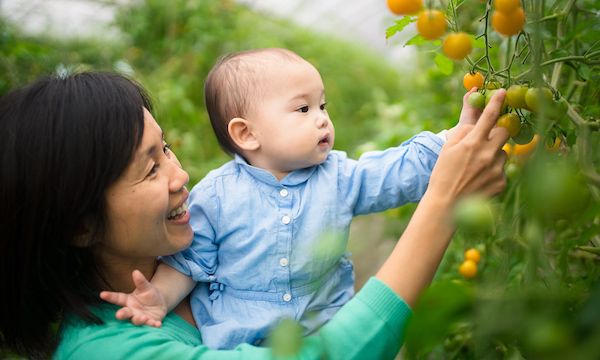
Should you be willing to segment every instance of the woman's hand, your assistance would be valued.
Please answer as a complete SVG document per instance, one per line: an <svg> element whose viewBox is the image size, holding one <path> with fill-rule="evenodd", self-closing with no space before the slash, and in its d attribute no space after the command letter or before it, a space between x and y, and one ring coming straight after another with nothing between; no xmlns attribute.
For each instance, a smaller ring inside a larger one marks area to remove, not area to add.
<svg viewBox="0 0 600 360"><path fill-rule="evenodd" d="M146 325L157 327L161 327L162 321L165 317L167 313L167 306L165 298L162 293L151 284L140 271L134 270L132 274L132 278L136 288L132 293L128 294L124 293L104 291L100 293L100 297L106 301L123 307L116 312L116 319L123 320L129 319L135 326Z"/></svg>
<svg viewBox="0 0 600 360"><path fill-rule="evenodd" d="M459 121L457 125L447 131L446 136L447 140L450 140L457 135L456 134L463 125L475 125L482 113L482 111L471 106L468 102L468 98L472 93L477 91L477 88L473 88L463 96L463 106L460 115Z"/></svg>
<svg viewBox="0 0 600 360"><path fill-rule="evenodd" d="M466 124L455 128L454 136L446 142L441 152L436 165L432 173L428 191L443 199L453 202L459 197L476 192L491 197L499 194L506 187L506 178L504 167L508 155L502 150L502 146L508 141L509 135L505 128L495 127L505 95L505 89L499 89L484 110L475 125Z"/></svg>

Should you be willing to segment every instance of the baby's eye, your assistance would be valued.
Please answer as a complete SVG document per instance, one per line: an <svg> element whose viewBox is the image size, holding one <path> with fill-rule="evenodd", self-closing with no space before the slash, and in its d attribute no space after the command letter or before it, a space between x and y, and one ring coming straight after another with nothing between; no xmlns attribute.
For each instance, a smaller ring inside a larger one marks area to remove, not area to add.
<svg viewBox="0 0 600 360"><path fill-rule="evenodd" d="M325 110L328 105L327 101L326 103L323 103L320 107L321 110Z"/></svg>
<svg viewBox="0 0 600 360"><path fill-rule="evenodd" d="M298 109L297 110L297 111L305 113L308 112L309 108L308 106L303 106Z"/></svg>

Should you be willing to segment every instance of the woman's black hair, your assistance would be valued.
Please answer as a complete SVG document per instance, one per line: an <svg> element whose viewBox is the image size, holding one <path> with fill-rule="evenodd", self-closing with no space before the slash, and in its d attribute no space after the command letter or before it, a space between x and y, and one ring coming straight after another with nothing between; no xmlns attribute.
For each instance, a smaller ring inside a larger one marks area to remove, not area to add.
<svg viewBox="0 0 600 360"><path fill-rule="evenodd" d="M88 321L99 322L90 310L90 306L99 300L95 292L107 287L100 279L99 265L92 256L90 248L74 246L73 238L90 229L95 239L101 241L107 223L105 190L118 179L128 165L141 141L144 129L143 108L152 109L151 99L138 83L118 74L107 72L85 72L67 76L47 76L8 93L0 99L0 336L3 348L34 358L41 358L51 353L56 345L55 326L63 311L69 311Z"/></svg>

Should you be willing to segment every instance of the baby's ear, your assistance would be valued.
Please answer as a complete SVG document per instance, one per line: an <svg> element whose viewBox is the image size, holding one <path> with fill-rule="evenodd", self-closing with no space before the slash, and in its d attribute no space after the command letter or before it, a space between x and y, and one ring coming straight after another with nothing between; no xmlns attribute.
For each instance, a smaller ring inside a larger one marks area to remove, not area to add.
<svg viewBox="0 0 600 360"><path fill-rule="evenodd" d="M242 118L235 118L230 121L228 125L228 129L229 135L236 145L243 150L250 151L258 149L260 146L258 139L254 136L250 122Z"/></svg>

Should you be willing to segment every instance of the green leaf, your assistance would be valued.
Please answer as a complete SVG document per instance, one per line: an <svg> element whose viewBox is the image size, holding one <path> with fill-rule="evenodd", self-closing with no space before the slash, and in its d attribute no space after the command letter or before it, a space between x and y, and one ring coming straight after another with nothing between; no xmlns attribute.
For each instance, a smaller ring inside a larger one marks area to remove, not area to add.
<svg viewBox="0 0 600 360"><path fill-rule="evenodd" d="M577 70L577 72L581 78L585 80L589 80L591 75L591 71L589 67L588 66L584 64L580 64Z"/></svg>
<svg viewBox="0 0 600 360"><path fill-rule="evenodd" d="M453 73L454 67L454 62L440 53L438 52L434 60L435 63L438 67L439 71L445 75L450 75Z"/></svg>
<svg viewBox="0 0 600 360"><path fill-rule="evenodd" d="M453 324L462 319L469 310L472 304L472 295L470 290L464 282L452 280L438 282L431 286L417 304L415 310L407 328L406 335L406 350L413 355L425 353L429 351L438 344L440 344L449 333Z"/></svg>
<svg viewBox="0 0 600 360"><path fill-rule="evenodd" d="M398 32L403 31L404 27L411 23L411 17L407 15L402 18L402 19L395 21L396 25L389 27L386 31L386 39L387 39L394 35Z"/></svg>
<svg viewBox="0 0 600 360"><path fill-rule="evenodd" d="M428 40L417 34L416 36L415 36L406 43L405 46L414 45L419 45L424 44L430 42L430 40Z"/></svg>

